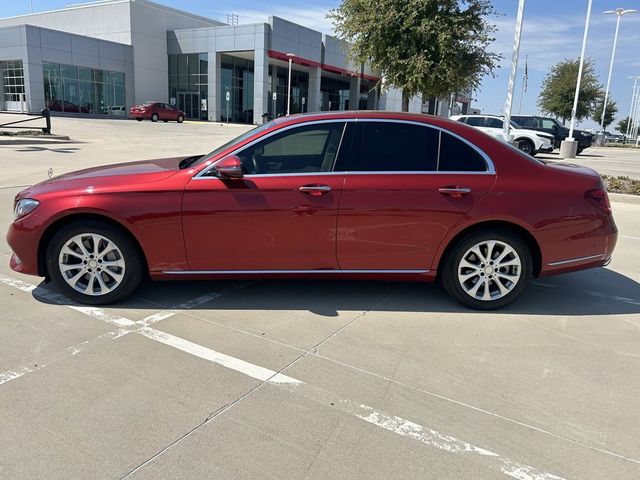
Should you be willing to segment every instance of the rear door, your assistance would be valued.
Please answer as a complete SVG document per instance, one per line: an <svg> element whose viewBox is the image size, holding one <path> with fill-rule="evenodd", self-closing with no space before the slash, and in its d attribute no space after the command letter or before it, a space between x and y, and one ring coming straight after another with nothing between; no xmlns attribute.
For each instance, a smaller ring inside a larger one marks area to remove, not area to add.
<svg viewBox="0 0 640 480"><path fill-rule="evenodd" d="M352 137L345 140L350 151L350 155L341 155L340 161L348 160L348 164L335 166L347 170L338 214L338 262L342 270L401 270L422 271L433 268L432 263L435 252L447 233L493 186L495 179L492 163L483 153L458 136L425 124L393 120L372 121L359 121Z"/></svg>

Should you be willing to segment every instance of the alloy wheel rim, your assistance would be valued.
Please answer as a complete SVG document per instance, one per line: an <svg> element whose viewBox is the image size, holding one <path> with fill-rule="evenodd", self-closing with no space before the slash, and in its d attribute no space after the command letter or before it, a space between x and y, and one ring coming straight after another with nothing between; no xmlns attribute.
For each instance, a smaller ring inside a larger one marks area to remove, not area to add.
<svg viewBox="0 0 640 480"><path fill-rule="evenodd" d="M530 153L532 150L531 145L527 142L523 142L521 143L520 144L520 150L524 152L525 153Z"/></svg>
<svg viewBox="0 0 640 480"><path fill-rule="evenodd" d="M125 263L123 255L119 247L111 240L104 236L94 233L82 233L67 240L60 252L58 263L59 270L66 283L79 292L91 296L99 296L107 294L118 288L124 278L125 268Z"/></svg>
<svg viewBox="0 0 640 480"><path fill-rule="evenodd" d="M487 301L493 301L504 297L510 293L519 282L522 271L521 259L515 249L505 242L494 240L487 240L478 243L467 250L459 264L457 274L459 283L467 294L476 300Z"/></svg>

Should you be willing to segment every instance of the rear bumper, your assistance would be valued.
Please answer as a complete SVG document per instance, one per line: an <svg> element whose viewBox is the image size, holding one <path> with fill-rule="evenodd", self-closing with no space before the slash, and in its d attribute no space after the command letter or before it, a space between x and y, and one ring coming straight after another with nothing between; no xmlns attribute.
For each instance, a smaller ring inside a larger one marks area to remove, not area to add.
<svg viewBox="0 0 640 480"><path fill-rule="evenodd" d="M540 275L542 277L609 265L617 240L617 229L612 218L609 224L587 234L563 239L555 244L551 244L551 253L543 254L543 262Z"/></svg>

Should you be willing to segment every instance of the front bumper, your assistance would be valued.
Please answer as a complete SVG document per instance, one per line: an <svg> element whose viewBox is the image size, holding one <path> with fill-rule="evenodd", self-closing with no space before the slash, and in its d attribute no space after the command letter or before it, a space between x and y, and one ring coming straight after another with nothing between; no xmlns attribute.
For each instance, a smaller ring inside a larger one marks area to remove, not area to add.
<svg viewBox="0 0 640 480"><path fill-rule="evenodd" d="M32 228L34 224L41 224L37 220L36 216L28 221L24 221L33 215L31 214L11 224L7 233L6 240L13 252L10 262L10 267L15 271L26 274L40 276L38 261L38 246L40 238L40 232L39 228Z"/></svg>

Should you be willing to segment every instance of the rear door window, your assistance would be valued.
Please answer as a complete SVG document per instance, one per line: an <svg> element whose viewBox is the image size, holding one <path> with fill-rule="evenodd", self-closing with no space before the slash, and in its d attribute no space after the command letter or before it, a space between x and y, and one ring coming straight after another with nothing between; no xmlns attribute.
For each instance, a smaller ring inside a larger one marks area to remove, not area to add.
<svg viewBox="0 0 640 480"><path fill-rule="evenodd" d="M358 127L360 131L360 153L348 170L357 171L387 172L392 171L422 172L436 171L437 163L439 136L439 130L425 126L396 122L359 122Z"/></svg>
<svg viewBox="0 0 640 480"><path fill-rule="evenodd" d="M478 127L485 127L485 117L468 117L467 121L466 123L471 126Z"/></svg>
<svg viewBox="0 0 640 480"><path fill-rule="evenodd" d="M503 126L504 122L502 120L494 118L486 118L486 121L485 126L489 128L496 128L500 129L504 127Z"/></svg>

